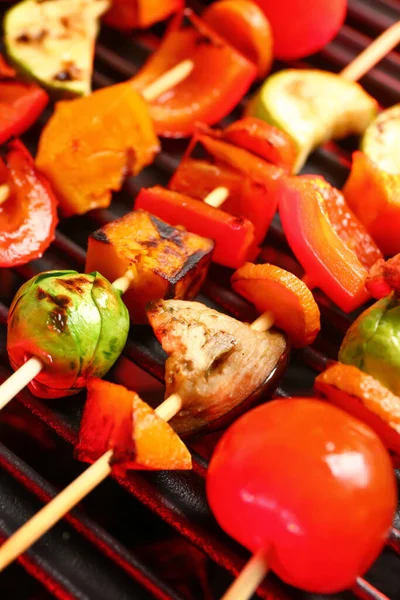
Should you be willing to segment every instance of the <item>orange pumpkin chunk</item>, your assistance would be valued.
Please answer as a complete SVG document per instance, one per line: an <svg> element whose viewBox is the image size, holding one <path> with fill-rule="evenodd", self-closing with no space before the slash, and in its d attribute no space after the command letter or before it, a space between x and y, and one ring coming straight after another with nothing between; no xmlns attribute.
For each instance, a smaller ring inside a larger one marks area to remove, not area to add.
<svg viewBox="0 0 400 600"><path fill-rule="evenodd" d="M214 241L189 232L181 227L173 227L144 210L136 210L115 221L110 222L89 237L86 265L86 272L98 271L111 282L131 271L133 277L130 288L124 295L124 301L134 322L147 322L145 311L146 306L150 301L162 298L191 299L197 294L206 276L214 247Z"/></svg>
<svg viewBox="0 0 400 600"><path fill-rule="evenodd" d="M135 91L130 83L123 83L95 91L89 96L57 103L54 113L43 130L40 140L36 163L39 169L46 175L58 197L60 209L64 216L85 213L90 210L109 206L112 192L119 190L125 177L131 174L136 175L146 166L151 163L159 149L159 144L146 103L142 96Z"/></svg>
<svg viewBox="0 0 400 600"><path fill-rule="evenodd" d="M92 379L88 384L88 395L82 419L78 444L76 450L77 458L85 462L93 463L109 450L113 450L112 464L115 474L123 476L127 470L181 470L192 469L191 456L186 446L167 422L163 421L151 407L141 400L137 393L122 386L99 379Z"/></svg>
<svg viewBox="0 0 400 600"><path fill-rule="evenodd" d="M318 376L315 381L314 387L318 395L327 399L366 423L376 431L388 448L400 455L400 399L378 381L371 376L351 365L336 363Z"/></svg>
<svg viewBox="0 0 400 600"><path fill-rule="evenodd" d="M315 339L320 329L320 315L318 307L311 292L305 284L293 274L272 264L257 264L247 263L234 273L231 280L234 290L254 304L259 312L263 313L269 311L274 314L274 325L286 332L294 347L301 347L311 344Z"/></svg>

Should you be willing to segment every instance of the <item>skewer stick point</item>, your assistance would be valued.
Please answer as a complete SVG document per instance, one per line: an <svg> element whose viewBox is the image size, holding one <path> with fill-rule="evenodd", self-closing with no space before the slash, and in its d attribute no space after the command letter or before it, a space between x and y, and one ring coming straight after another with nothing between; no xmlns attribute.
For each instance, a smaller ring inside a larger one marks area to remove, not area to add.
<svg viewBox="0 0 400 600"><path fill-rule="evenodd" d="M149 85L143 90L142 95L148 102L150 102L156 99L165 92L173 88L187 78L193 69L194 68L194 64L192 60L187 59L182 61L166 72Z"/></svg>
<svg viewBox="0 0 400 600"><path fill-rule="evenodd" d="M6 380L0 387L0 410L2 409L27 385L40 373L44 365L42 361L38 358L33 356Z"/></svg>
<svg viewBox="0 0 400 600"><path fill-rule="evenodd" d="M0 205L4 203L8 198L10 194L10 186L9 188L8 184L3 184L1 185L0 186Z"/></svg>
<svg viewBox="0 0 400 600"><path fill-rule="evenodd" d="M182 408L182 400L179 394L174 393L169 396L166 400L155 409L155 411L160 418L167 422L173 418Z"/></svg>
<svg viewBox="0 0 400 600"><path fill-rule="evenodd" d="M73 507L106 478L111 473L110 460L114 451L109 450L99 459L85 471L50 502L46 505L19 529L7 540L3 544L0 548L0 571L4 570L9 564L24 552L67 513Z"/></svg>
<svg viewBox="0 0 400 600"><path fill-rule="evenodd" d="M208 194L204 200L205 203L216 208L220 207L225 201L229 195L229 190L225 187L221 186L216 188Z"/></svg>
<svg viewBox="0 0 400 600"><path fill-rule="evenodd" d="M224 595L221 600L247 600L251 597L263 580L268 572L268 565L264 551L259 551L253 555L237 578Z"/></svg>
<svg viewBox="0 0 400 600"><path fill-rule="evenodd" d="M272 327L274 323L274 313L271 311L266 311L255 320L250 326L252 330L262 332L268 331Z"/></svg>
<svg viewBox="0 0 400 600"><path fill-rule="evenodd" d="M113 287L117 289L123 294L128 290L131 284L135 277L132 271L128 270L125 274L117 279L112 283Z"/></svg>
<svg viewBox="0 0 400 600"><path fill-rule="evenodd" d="M378 63L392 50L400 43L400 20L388 28L340 72L340 76L351 81L358 81L371 69Z"/></svg>

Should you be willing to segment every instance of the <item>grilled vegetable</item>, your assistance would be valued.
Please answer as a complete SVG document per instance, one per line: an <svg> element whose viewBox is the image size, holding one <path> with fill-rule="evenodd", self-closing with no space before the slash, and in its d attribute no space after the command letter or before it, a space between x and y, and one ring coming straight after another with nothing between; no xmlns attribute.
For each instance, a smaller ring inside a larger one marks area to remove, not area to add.
<svg viewBox="0 0 400 600"><path fill-rule="evenodd" d="M184 0L112 0L111 8L104 17L104 21L111 26L122 30L137 29L146 29L150 27L154 24L167 18L172 14L183 8Z"/></svg>
<svg viewBox="0 0 400 600"><path fill-rule="evenodd" d="M287 344L283 335L277 332L269 332L263 333L254 331L247 325L196 302L187 302L176 300L160 300L149 305L147 315L154 332L169 356L166 362L166 398L174 393L178 393L183 402L183 408L171 421L171 425L178 433L186 435L196 433L221 426L223 417L228 420L247 404L253 395L261 392L265 383L273 384L281 372L287 349Z"/></svg>
<svg viewBox="0 0 400 600"><path fill-rule="evenodd" d="M304 57L320 50L335 37L345 19L347 7L347 0L330 0L326 2L319 0L279 0L255 0L270 21L274 40L274 55L280 59L296 59Z"/></svg>
<svg viewBox="0 0 400 600"><path fill-rule="evenodd" d="M400 395L400 380L399 376L400 362L400 301L395 291L381 299L361 314L350 327L342 343L339 353L339 359L342 363L353 365L376 379L398 396Z"/></svg>
<svg viewBox="0 0 400 600"><path fill-rule="evenodd" d="M245 117L227 126L221 133L223 139L235 145L245 149L268 162L283 169L286 173L292 173L296 160L296 146L291 137L282 130L275 127L258 118L252 117Z"/></svg>
<svg viewBox="0 0 400 600"><path fill-rule="evenodd" d="M317 594L329 594L353 587L357 577L366 571L381 551L389 532L397 505L397 488L391 460L378 436L366 425L335 407L317 400L293 398L273 401L242 416L222 437L209 464L207 479L207 497L216 518L225 531L259 557L263 551L270 568L286 583Z"/></svg>
<svg viewBox="0 0 400 600"><path fill-rule="evenodd" d="M337 363L316 377L314 387L317 393L366 423L379 435L387 447L400 455L400 398L392 393L377 380L353 366Z"/></svg>
<svg viewBox="0 0 400 600"><path fill-rule="evenodd" d="M182 225L190 231L202 236L209 236L215 243L215 249L212 255L212 260L227 267L236 268L242 265L245 261L254 259L259 252L254 237L254 225L247 219L234 216L226 212L183 194L157 186L152 188L143 188L136 199L134 208L147 210L151 213L173 225Z"/></svg>
<svg viewBox="0 0 400 600"><path fill-rule="evenodd" d="M181 470L192 469L191 456L187 448L170 426L158 416L151 407L141 400L138 394L121 386L98 379L91 379L88 383L88 394L81 423L76 453L77 458L86 462L93 463L109 450L113 450L112 467L117 475L124 476L127 470L139 469L152 470Z"/></svg>
<svg viewBox="0 0 400 600"><path fill-rule="evenodd" d="M270 192L274 187L274 181L282 176L282 170L243 148L234 145L218 139L212 130L194 136L184 158L175 172L169 184L171 189L196 198L203 199L216 187L221 186L226 187L230 192L221 209L225 212L250 221L254 227L254 245L259 245L264 239L271 222L277 210L278 198ZM199 159L194 157L199 149L206 154L205 158Z"/></svg>
<svg viewBox="0 0 400 600"><path fill-rule="evenodd" d="M2 144L12 137L16 137L22 134L33 125L47 105L48 97L45 91L33 84L22 83L8 80L0 82L0 144Z"/></svg>
<svg viewBox="0 0 400 600"><path fill-rule="evenodd" d="M142 91L152 82L173 66L186 59L192 60L194 64L193 69L188 77L173 89L162 95L149 105L150 113L155 125L156 131L159 135L169 137L188 137L194 132L196 122L214 124L231 112L250 86L256 75L257 70L255 66L220 37L205 23L190 10L187 9L174 18L158 49L152 53L146 64L131 82L138 91Z"/></svg>
<svg viewBox="0 0 400 600"><path fill-rule="evenodd" d="M279 208L282 224L288 241L296 257L302 265L311 284L323 290L328 297L347 313L354 310L369 298L365 287L365 283L368 272L356 255L341 238L330 220L323 196L314 180L306 177L284 177L276 183L276 193L279 198Z"/></svg>
<svg viewBox="0 0 400 600"><path fill-rule="evenodd" d="M40 257L54 239L57 222L57 201L47 182L37 170L30 154L20 141L12 140L5 149L4 160L0 157L0 190L1 198L0 221L0 267L13 267L24 264Z"/></svg>
<svg viewBox="0 0 400 600"><path fill-rule="evenodd" d="M90 93L95 39L98 32L98 19L109 6L109 0L23 0L8 10L4 20L5 43L8 54L16 66L23 72L51 90L70 95L86 95Z"/></svg>
<svg viewBox="0 0 400 600"><path fill-rule="evenodd" d="M361 149L381 170L394 175L400 175L400 159L398 153L398 149L400 142L400 103L381 112L366 130L361 143Z"/></svg>
<svg viewBox="0 0 400 600"><path fill-rule="evenodd" d="M320 330L320 312L311 292L305 284L293 274L271 264L255 264L247 263L233 274L231 282L233 289L254 304L260 313L271 311L276 326L287 334L293 346L300 347L312 344Z"/></svg>
<svg viewBox="0 0 400 600"><path fill-rule="evenodd" d="M98 273L80 274L75 271L48 271L32 278L21 287L14 299L8 315L8 327L7 348L11 364L14 370L18 368L32 356L40 358L45 366L41 373L29 384L30 390L37 396L47 398L55 398L76 393L86 385L87 379L93 376L101 377L109 370L119 356L125 344L129 328L129 318L127 310L120 297L120 293L103 277Z"/></svg>
<svg viewBox="0 0 400 600"><path fill-rule="evenodd" d="M376 262L370 270L366 283L366 287L373 297L377 299L381 299L390 294L392 290L396 291L398 296L400 292L400 254L398 254L385 262L382 258Z"/></svg>
<svg viewBox="0 0 400 600"><path fill-rule="evenodd" d="M146 166L151 163L159 149L159 145L145 100L132 87L130 83L124 83L97 90L88 97L58 103L54 113L42 132L36 161L39 168L48 178L57 194L60 202L60 209L64 216L87 213L91 209L109 207L112 191L119 190L125 177L130 174L136 175Z"/></svg>
<svg viewBox="0 0 400 600"><path fill-rule="evenodd" d="M348 248L353 251L363 266L369 269L375 264L377 260L382 259L382 253L362 223L351 210L346 202L342 192L332 186L323 178L310 175L303 178L307 178L321 195L323 199L328 218L335 231Z"/></svg>
<svg viewBox="0 0 400 600"><path fill-rule="evenodd" d="M300 170L310 152L323 143L333 138L341 138L351 134L362 134L375 116L377 111L377 102L357 83L348 81L335 74L316 70L287 69L269 77L248 106L248 115L260 118L286 131L297 144L297 155L296 172Z"/></svg>
<svg viewBox="0 0 400 600"><path fill-rule="evenodd" d="M362 152L354 152L351 172L343 190L347 201L358 217L375 240L385 255L392 255L400 252L400 162L398 152L400 141L400 103L379 114L366 130L361 145Z"/></svg>
<svg viewBox="0 0 400 600"><path fill-rule="evenodd" d="M145 211L139 210L126 214L123 218L109 223L89 237L86 265L86 271L98 270L112 281L131 270L133 278L130 288L124 295L124 300L134 321L146 321L145 308L149 301L164 297L185 298L192 298L196 295L206 276L214 245L210 240L171 226Z"/></svg>
<svg viewBox="0 0 400 600"><path fill-rule="evenodd" d="M219 0L206 8L202 15L203 20L249 60L257 65L259 78L264 78L270 69L273 59L273 42L270 24L261 9L251 0Z"/></svg>

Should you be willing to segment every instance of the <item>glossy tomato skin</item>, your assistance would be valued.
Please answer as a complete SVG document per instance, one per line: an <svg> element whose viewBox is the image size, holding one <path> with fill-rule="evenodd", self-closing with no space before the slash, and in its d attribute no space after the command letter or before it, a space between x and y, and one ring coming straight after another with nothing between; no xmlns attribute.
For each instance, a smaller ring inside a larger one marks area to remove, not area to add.
<svg viewBox="0 0 400 600"><path fill-rule="evenodd" d="M211 460L207 481L207 496L216 519L226 532L253 552L265 547L271 569L287 583L314 593L333 593L352 586L357 576L365 572L380 552L392 522L397 500L395 479L390 458L378 437L367 426L335 407L314 399L287 399L273 401L244 414L222 437Z"/></svg>
<svg viewBox="0 0 400 600"><path fill-rule="evenodd" d="M255 0L265 13L271 25L274 42L274 55L280 59L296 59L304 57L320 50L336 36L345 19L347 8L347 0L279 0Z"/></svg>

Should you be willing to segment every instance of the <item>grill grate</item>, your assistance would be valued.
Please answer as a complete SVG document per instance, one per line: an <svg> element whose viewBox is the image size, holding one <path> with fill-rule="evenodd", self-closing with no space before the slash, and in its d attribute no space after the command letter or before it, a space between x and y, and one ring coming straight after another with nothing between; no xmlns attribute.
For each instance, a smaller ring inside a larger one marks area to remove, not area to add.
<svg viewBox="0 0 400 600"><path fill-rule="evenodd" d="M56 598L69 599L155 598L178 600L185 597L170 586L120 541L96 521L78 509L72 513L19 560L26 570L45 585ZM207 463L195 450L202 447L193 443L193 473L132 473L124 480L118 480L118 484L226 571L235 575L245 563L247 553L216 526L205 501L204 482ZM0 378L10 375L5 347L7 309L15 292L24 280L43 270L68 267L82 269L88 235L105 222L120 216L132 208L133 198L142 186L165 184L176 167L184 148L184 143L167 141L155 163L139 176L128 181L109 209L61 222L55 242L41 259L14 270L0 272ZM350 0L348 19L337 38L323 52L310 58L307 65L338 71L366 46L372 38L400 17L400 7L395 0ZM4 537L36 511L39 505L55 493L55 488L6 446L0 443L0 497L1 507L0 530ZM277 396L310 393L315 371L321 371L329 360L335 358L340 340L350 321L321 292L316 297L320 305L324 335L319 337L313 347L293 352L291 363ZM96 50L94 85L99 87L121 81L132 76L158 38L125 36L111 30L103 29ZM18 397L23 406L62 439L71 462L71 449L76 439L84 396L46 404L25 391ZM147 326L134 326L123 354L122 367L113 369L112 376L119 381L128 375L124 365L134 363L162 383L165 355ZM246 320L254 318L254 311L228 287L229 272L221 267L213 266L199 300ZM338 144L330 144L311 155L306 172L323 174L332 184L341 187L347 175L352 143L348 141ZM400 100L400 82L398 78L400 54L393 52L361 82L384 107ZM400 531L393 529L387 548L368 578L392 598L400 598L400 581L391 581L391 573L400 573L400 559L391 551L400 552ZM278 221L273 224L266 240L265 257L270 256L273 262L286 261L291 256ZM271 576L260 588L259 595L264 598L313 597L288 588ZM352 591L360 598L385 598L372 584L360 578ZM45 114L23 140L33 152L38 136L48 114ZM121 493L114 482L108 481L100 487L109 486L114 495ZM393 526L400 528L399 511ZM74 463L75 473L85 468ZM131 499L133 513L139 503ZM240 115L239 109L232 114L232 120ZM297 62L290 66L307 66Z"/></svg>

